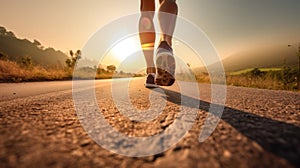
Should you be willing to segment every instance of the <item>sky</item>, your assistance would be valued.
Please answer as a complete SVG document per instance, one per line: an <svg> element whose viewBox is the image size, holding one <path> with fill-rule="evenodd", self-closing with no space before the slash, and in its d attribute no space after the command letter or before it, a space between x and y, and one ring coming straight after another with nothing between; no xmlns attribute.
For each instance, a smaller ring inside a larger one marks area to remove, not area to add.
<svg viewBox="0 0 300 168"><path fill-rule="evenodd" d="M214 45L221 57L226 57L231 55L236 52L262 46L295 44L300 41L300 0L194 0L177 0L179 8L179 16L189 20L203 30ZM51 47L64 52L80 49L84 46L91 36L97 32L100 28L114 20L127 15L139 12L139 0L55 0L1 0L0 11L0 25L15 33L20 38L26 38L32 41L36 39L42 43L45 47Z"/></svg>

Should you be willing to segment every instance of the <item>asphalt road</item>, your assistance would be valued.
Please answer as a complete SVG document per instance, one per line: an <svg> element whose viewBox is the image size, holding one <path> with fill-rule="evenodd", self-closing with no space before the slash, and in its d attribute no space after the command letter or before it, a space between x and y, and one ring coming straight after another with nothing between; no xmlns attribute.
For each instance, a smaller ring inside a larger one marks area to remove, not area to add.
<svg viewBox="0 0 300 168"><path fill-rule="evenodd" d="M208 139L200 144L198 140L199 134L208 115L211 102L211 92L210 85L204 84L199 84L200 100L193 97L184 96L189 100L199 102L201 106L197 109L197 116L192 128L179 142L163 153L145 157L129 157L116 154L105 149L92 140L80 123L81 117L76 113L72 94L72 82L67 80L62 82L45 82L10 84L0 84L0 167L300 167L300 93L233 87L227 87L227 92L225 108L221 119L213 133ZM181 107L181 94L177 85L161 88L164 93L162 97L166 100L161 113L156 117L149 121L142 122L131 120L120 112L113 100L111 85L111 80L102 80L95 83L95 90L96 100L103 116L113 129L131 137L145 137L155 135L171 127ZM152 107L148 95L159 91L147 89L143 86L144 78L136 78L130 82L129 89L130 101L135 109L146 110ZM141 146L139 150L147 150L154 147L150 146ZM104 140L110 138L101 136L103 133L99 131L99 136ZM82 87L82 91L94 88ZM174 137L178 136L174 131Z"/></svg>

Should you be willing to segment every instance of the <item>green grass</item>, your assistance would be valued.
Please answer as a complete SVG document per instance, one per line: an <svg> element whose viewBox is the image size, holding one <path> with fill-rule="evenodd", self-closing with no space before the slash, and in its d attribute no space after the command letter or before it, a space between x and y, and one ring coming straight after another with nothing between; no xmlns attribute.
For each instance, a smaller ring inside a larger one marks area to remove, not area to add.
<svg viewBox="0 0 300 168"><path fill-rule="evenodd" d="M244 87L248 87L265 89L280 90L290 90L297 91L297 83L296 78L299 71L297 67L287 67L285 68L260 68L256 70L250 68L238 71L226 73L226 81L227 85L237 86ZM196 76L198 82L203 83L210 83L210 81L209 74L205 73L197 73Z"/></svg>
<svg viewBox="0 0 300 168"><path fill-rule="evenodd" d="M246 74L252 71L254 69L252 68L248 68L246 69L241 70L237 71L227 73L230 75L236 76L234 75L239 75ZM283 69L281 68L259 68L262 72L276 71L280 71Z"/></svg>

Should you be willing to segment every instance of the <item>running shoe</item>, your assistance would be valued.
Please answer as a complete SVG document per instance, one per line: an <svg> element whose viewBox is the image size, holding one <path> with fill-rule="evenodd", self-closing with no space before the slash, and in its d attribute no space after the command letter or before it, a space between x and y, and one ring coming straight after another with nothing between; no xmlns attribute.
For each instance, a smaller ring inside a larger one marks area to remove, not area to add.
<svg viewBox="0 0 300 168"><path fill-rule="evenodd" d="M145 87L148 88L155 88L159 86L155 84L155 74L153 73L149 73L151 74L148 74L145 84Z"/></svg>
<svg viewBox="0 0 300 168"><path fill-rule="evenodd" d="M166 86L172 86L175 81L175 70L176 66L175 63L175 59L173 55L173 51L172 49L166 41L162 41L158 47L156 54L156 61L157 73L156 75L155 82L157 85Z"/></svg>

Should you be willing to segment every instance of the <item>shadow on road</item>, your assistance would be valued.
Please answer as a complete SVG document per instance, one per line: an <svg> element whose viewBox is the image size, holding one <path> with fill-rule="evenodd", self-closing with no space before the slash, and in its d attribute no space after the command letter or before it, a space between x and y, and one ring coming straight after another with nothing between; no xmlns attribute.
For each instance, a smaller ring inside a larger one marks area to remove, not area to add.
<svg viewBox="0 0 300 168"><path fill-rule="evenodd" d="M261 145L261 147L270 152L280 157L284 158L297 167L300 167L300 127L290 124L285 123L280 121L273 120L269 118L263 117L247 112L225 106L223 114L221 119L229 124L241 133L249 138L254 141ZM186 96L174 91L163 89L167 96L167 100L176 104L181 105L188 106L188 103L182 102L180 100L181 96L185 97L187 101L188 100L195 101L195 99L191 97ZM209 112L209 108L211 103L204 101L200 100L200 105L199 109L204 111Z"/></svg>

